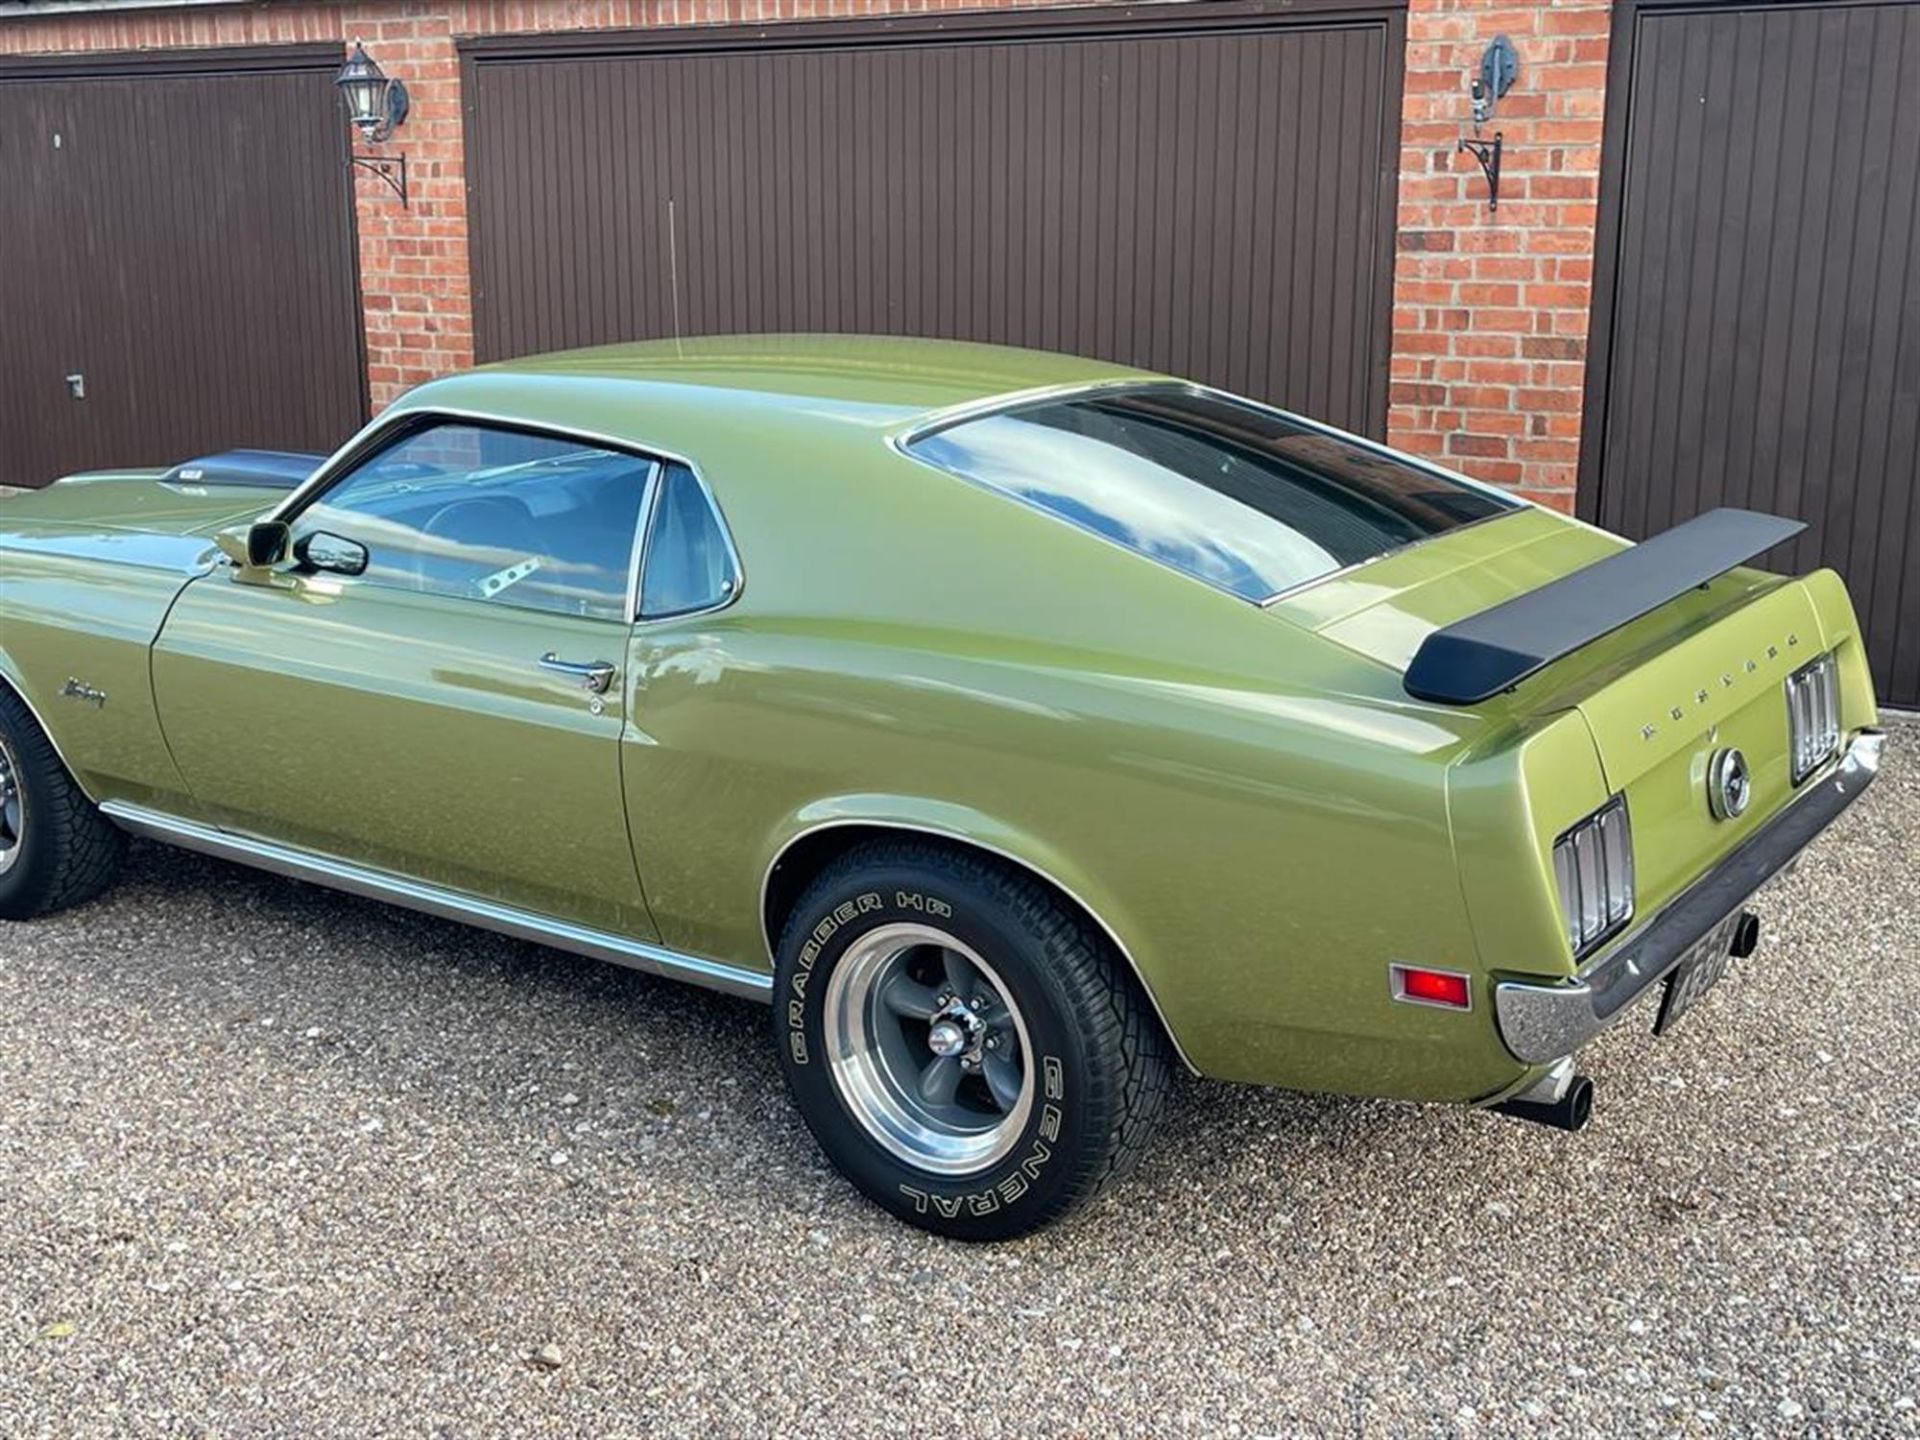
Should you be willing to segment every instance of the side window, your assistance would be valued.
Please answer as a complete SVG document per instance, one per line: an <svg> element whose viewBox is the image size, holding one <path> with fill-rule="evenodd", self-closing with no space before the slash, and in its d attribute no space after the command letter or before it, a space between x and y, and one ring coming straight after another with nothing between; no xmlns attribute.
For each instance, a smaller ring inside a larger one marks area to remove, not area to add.
<svg viewBox="0 0 1920 1440"><path fill-rule="evenodd" d="M641 595L641 616L657 618L711 608L726 602L738 589L740 578L721 519L700 480L687 467L675 463L666 467L646 546Z"/></svg>
<svg viewBox="0 0 1920 1440"><path fill-rule="evenodd" d="M293 520L296 543L322 533L355 542L368 552L364 580L374 585L625 622L635 539L652 461L562 438L450 421L411 431L360 465Z"/></svg>

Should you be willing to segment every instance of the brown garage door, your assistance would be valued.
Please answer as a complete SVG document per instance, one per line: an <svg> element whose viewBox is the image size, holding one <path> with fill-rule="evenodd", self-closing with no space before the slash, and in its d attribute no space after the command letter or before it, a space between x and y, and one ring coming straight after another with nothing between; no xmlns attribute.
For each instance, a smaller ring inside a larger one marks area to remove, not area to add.
<svg viewBox="0 0 1920 1440"><path fill-rule="evenodd" d="M345 168L346 127L330 80L340 61L332 46L94 62L0 65L0 446L0 483L39 484L78 468L168 461L231 445L331 449L366 416L351 195Z"/></svg>
<svg viewBox="0 0 1920 1440"><path fill-rule="evenodd" d="M1581 501L1606 526L1640 537L1714 505L1743 505L1806 519L1811 529L1777 561L1801 569L1828 564L1846 576L1865 624L1879 693L1894 704L1920 702L1920 235L1920 3L1835 3L1668 12L1652 5L1625 7L1616 20L1614 93L1628 97L1611 119Z"/></svg>
<svg viewBox="0 0 1920 1440"><path fill-rule="evenodd" d="M627 338L756 330L912 333L1047 347L1172 370L1286 403L1361 431L1383 431L1403 14L1325 0L1321 4L1195 6L779 27L772 30L477 41L465 48L477 348L483 358Z"/></svg>

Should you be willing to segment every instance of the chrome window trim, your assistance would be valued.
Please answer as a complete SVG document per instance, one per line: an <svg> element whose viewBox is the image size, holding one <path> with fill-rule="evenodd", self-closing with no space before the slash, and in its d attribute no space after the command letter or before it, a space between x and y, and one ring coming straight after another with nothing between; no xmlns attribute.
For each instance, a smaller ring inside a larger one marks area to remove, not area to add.
<svg viewBox="0 0 1920 1440"><path fill-rule="evenodd" d="M759 889L758 920L769 959L777 968L776 939L767 928L767 904L773 873L801 841L828 830L852 827L885 829L937 838L995 855L1048 882L1090 917L1116 948L1140 986L1182 1064L1194 1075L1203 1074L1186 1054L1145 974L1117 930L1079 893L1046 870L1013 852L955 831L901 821L862 818L850 816L821 822L800 830L784 842L763 871Z"/></svg>
<svg viewBox="0 0 1920 1440"><path fill-rule="evenodd" d="M649 471L637 517L637 525L630 552L628 580L624 612L629 626L637 618L645 549L654 511L663 483L667 462L655 458Z"/></svg>
<svg viewBox="0 0 1920 1440"><path fill-rule="evenodd" d="M569 922L326 855L228 831L127 802L109 801L100 808L111 820L132 833L202 853L642 971L766 1003L772 1000L772 974L677 951L665 946Z"/></svg>
<svg viewBox="0 0 1920 1440"><path fill-rule="evenodd" d="M644 614L640 605L646 558L651 549L654 512L664 491L666 464L660 466L660 482L652 491L648 508L642 519L639 542L640 552L636 562L636 584L629 611L634 623L663 623L711 614L728 608L737 601L746 588L745 570L733 537L732 529L707 478L697 467L683 459L670 462L684 465L699 486L721 534L732 572L731 588L717 601L707 605L653 615Z"/></svg>
<svg viewBox="0 0 1920 1440"><path fill-rule="evenodd" d="M1317 585L1348 575L1428 542L1538 507L1525 497L1445 468L1420 457L1264 402L1197 382L1168 377L1141 376L1015 391L938 411L888 435L888 446L906 459L1042 513L1106 543L1251 606L1265 610ZM1181 570L1101 532L998 487L915 453L910 447L945 430L973 421L1083 397L1104 394L1146 393L1156 391L1173 391L1249 408L1502 502L1506 509L1456 525L1441 534L1420 537L1345 566L1303 580L1263 598L1254 599L1207 578Z"/></svg>
<svg viewBox="0 0 1920 1440"><path fill-rule="evenodd" d="M542 422L471 407L436 405L381 415L324 460L312 475L260 519L288 523L382 449L392 433L445 420L472 422L536 436L577 441L651 463L638 510L630 560L624 623L631 625L637 621L646 542L664 468L671 463L686 467L701 485L719 523L736 576L733 593L722 603L708 608L715 611L733 603L745 589L745 573L729 525L706 476L692 459L669 449L580 427ZM655 618L668 619L709 612L703 610Z"/></svg>

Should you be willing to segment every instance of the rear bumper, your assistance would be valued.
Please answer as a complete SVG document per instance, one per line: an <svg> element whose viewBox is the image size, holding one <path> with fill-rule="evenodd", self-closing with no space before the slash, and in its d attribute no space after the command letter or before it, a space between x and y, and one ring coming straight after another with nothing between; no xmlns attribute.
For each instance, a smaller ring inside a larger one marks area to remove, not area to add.
<svg viewBox="0 0 1920 1440"><path fill-rule="evenodd" d="M1615 1021L1630 1006L1660 982L1696 942L1792 860L1871 784L1878 773L1883 737L1877 730L1858 733L1836 766L1668 906L1567 982L1500 980L1493 989L1496 1021L1503 1043L1519 1060L1542 1065L1568 1055Z"/></svg>

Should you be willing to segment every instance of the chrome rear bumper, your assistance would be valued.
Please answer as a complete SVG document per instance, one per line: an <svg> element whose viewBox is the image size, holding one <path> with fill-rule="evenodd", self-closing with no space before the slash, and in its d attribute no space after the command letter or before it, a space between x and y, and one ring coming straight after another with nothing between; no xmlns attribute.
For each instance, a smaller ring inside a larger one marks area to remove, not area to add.
<svg viewBox="0 0 1920 1440"><path fill-rule="evenodd" d="M1884 736L1876 730L1857 733L1838 764L1668 906L1567 981L1500 980L1494 987L1494 1010L1501 1039L1517 1058L1537 1065L1567 1056L1615 1021L1634 1002L1662 981L1692 945L1789 863L1871 784L1878 772Z"/></svg>

